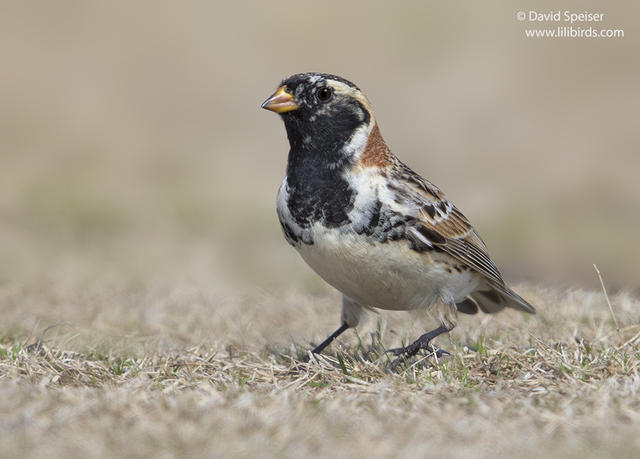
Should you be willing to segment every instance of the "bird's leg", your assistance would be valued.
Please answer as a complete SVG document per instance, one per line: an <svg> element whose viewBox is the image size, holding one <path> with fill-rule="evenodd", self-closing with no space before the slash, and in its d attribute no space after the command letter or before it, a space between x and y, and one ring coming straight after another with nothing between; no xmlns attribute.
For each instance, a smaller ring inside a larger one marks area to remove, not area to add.
<svg viewBox="0 0 640 459"><path fill-rule="evenodd" d="M350 327L345 323L344 323L328 337L314 349L311 352L315 354L321 353L329 344ZM308 361L308 357L307 355L303 361Z"/></svg>
<svg viewBox="0 0 640 459"><path fill-rule="evenodd" d="M385 352L391 353L397 356L402 355L410 357L418 353L422 349L433 349L437 356L448 354L446 351L430 346L430 342L436 337L451 330L451 329L442 324L441 326L420 336L418 339L411 344L405 347L390 349Z"/></svg>

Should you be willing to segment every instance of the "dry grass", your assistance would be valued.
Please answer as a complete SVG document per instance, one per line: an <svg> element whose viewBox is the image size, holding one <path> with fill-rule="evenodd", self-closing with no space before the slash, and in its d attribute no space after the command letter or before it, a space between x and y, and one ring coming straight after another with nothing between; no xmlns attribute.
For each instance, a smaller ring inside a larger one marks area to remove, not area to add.
<svg viewBox="0 0 640 459"><path fill-rule="evenodd" d="M60 297L56 313L70 312L69 305L90 297L101 309L108 302L113 306L96 321L89 312L71 330L67 323L44 330L43 336L5 335L0 342L0 450L4 457L146 457L227 457L372 456L523 457L636 457L639 451L640 405L640 301L620 294L612 299L626 344L620 346L603 293L575 292L564 294L523 288L543 308L535 318L508 312L495 317L465 318L450 338L438 342L452 354L437 361L424 355L392 373L381 349L419 333L421 324L410 324L405 314L382 315L370 321L358 335L348 332L328 353L305 364L299 362L308 346L303 337L311 332L317 341L336 324L336 295L330 294L313 299L290 295L279 298L251 297L242 303L226 301L201 291L161 292L141 303L130 292L111 296L78 294L73 290ZM4 296L5 304L37 302L22 290ZM5 307L4 316L19 323L19 310ZM117 337L111 333L116 326L128 331ZM153 308L158 317L144 316ZM212 308L213 314L203 314L203 308ZM186 333L178 324L196 330ZM136 315L140 321L127 324Z"/></svg>
<svg viewBox="0 0 640 459"><path fill-rule="evenodd" d="M640 309L638 275L640 217L639 156L637 108L640 104L637 5L583 1L583 9L606 13L604 27L625 28L624 40L528 40L514 14L519 7L501 2L305 2L286 0L282 3L182 2L160 7L152 2L14 2L0 13L2 68L0 99L0 457L295 457L306 456L383 457L640 457L639 355ZM370 97L386 139L403 161L441 186L474 223L508 280L528 280L517 290L540 308L535 318L509 312L495 316L462 317L458 328L437 343L452 354L438 361L425 357L391 373L381 351L416 337L435 324L403 313L382 314L332 345L328 354L303 367L298 360L338 325L339 297L312 273L282 239L274 208L275 192L282 178L288 148L281 121L257 108L282 76L308 70L329 71L355 80ZM620 339L591 263L601 268L624 343ZM581 285L586 290L566 290L558 285Z"/></svg>

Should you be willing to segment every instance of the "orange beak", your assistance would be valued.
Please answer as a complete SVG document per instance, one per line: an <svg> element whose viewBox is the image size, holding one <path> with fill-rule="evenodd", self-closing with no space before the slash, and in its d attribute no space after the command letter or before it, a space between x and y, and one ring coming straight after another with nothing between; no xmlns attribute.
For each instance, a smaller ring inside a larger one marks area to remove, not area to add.
<svg viewBox="0 0 640 459"><path fill-rule="evenodd" d="M262 108L281 114L290 111L296 110L300 107L296 103L293 95L287 92L286 91L286 85L283 85L271 96L261 105Z"/></svg>

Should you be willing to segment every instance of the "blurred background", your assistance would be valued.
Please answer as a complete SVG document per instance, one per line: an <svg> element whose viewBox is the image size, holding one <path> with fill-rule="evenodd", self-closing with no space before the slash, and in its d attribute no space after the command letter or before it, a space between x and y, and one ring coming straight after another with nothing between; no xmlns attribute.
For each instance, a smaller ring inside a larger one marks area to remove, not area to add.
<svg viewBox="0 0 640 459"><path fill-rule="evenodd" d="M624 29L624 38L525 39L524 28L534 26L516 20L516 11L532 9L530 2L290 2L6 2L0 8L0 284L5 286L69 284L88 288L97 283L119 289L147 289L151 285L208 285L242 295L250 291L280 296L283 291L321 293L330 291L283 240L275 212L275 194L284 174L288 146L281 120L258 107L284 77L304 70L339 74L359 85L371 100L384 136L398 157L442 188L474 223L508 281L600 289L592 264L597 263L611 289L638 291L640 263L640 124L639 5L632 2L536 2L536 11L583 10L606 13L600 27Z"/></svg>

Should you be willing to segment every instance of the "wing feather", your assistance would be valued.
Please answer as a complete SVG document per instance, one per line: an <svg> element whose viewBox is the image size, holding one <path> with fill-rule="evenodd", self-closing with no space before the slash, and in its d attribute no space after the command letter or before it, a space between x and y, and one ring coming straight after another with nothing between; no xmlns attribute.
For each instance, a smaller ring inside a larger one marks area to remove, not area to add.
<svg viewBox="0 0 640 459"><path fill-rule="evenodd" d="M390 188L392 192L400 195L405 206L404 213L415 217L415 225L409 232L423 244L441 249L459 261L485 276L491 285L506 293L508 289L499 271L489 256L485 245L468 220L452 203L448 201L438 187L427 181L414 172L404 164L400 163L396 166L397 174L393 174L393 179L400 183Z"/></svg>
<svg viewBox="0 0 640 459"><path fill-rule="evenodd" d="M506 306L535 314L535 308L506 285L497 267L489 257L486 246L469 221L444 195L440 189L414 172L394 156L392 162L386 169L385 175L388 179L386 191L382 193L389 208L407 220L407 235L415 244L415 248L422 247L436 248L448 254L459 262L479 273L485 278L486 287L478 292L479 297L474 299L482 310L488 312L495 312Z"/></svg>

